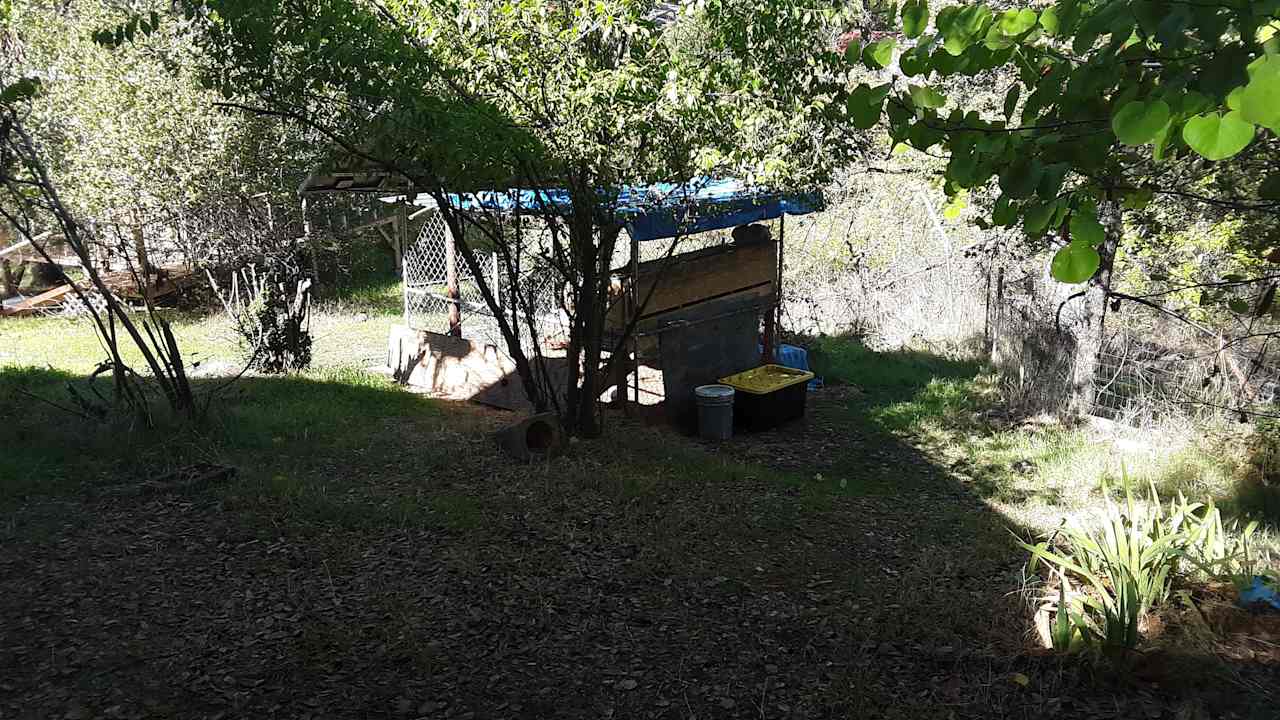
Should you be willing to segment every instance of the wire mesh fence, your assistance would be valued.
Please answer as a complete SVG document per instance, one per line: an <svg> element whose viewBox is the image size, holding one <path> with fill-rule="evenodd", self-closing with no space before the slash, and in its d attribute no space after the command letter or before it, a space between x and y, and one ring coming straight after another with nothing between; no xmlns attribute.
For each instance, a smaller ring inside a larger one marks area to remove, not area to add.
<svg viewBox="0 0 1280 720"><path fill-rule="evenodd" d="M1280 365L1268 352L1268 340L1230 340L1226 333L1213 335L1189 327L1175 319L1136 309L1123 317L1109 316L1106 338L1098 354L1093 387L1093 414L1131 424L1143 424L1171 416L1207 417L1222 416L1278 415L1277 391L1280 387Z"/></svg>
<svg viewBox="0 0 1280 720"><path fill-rule="evenodd" d="M1101 334L1096 345L1074 335L1072 312L1078 312L1079 299L1072 297L1075 287L1055 282L1041 268L1022 264L999 268L989 301L992 324L992 364L999 371L1008 404L1024 412L1061 412L1075 399L1084 399L1080 411L1132 426L1152 425L1173 418L1203 419L1234 416L1280 415L1280 364L1269 351L1270 338L1265 328L1252 327L1255 338L1232 338L1231 326L1216 332L1140 305L1112 303L1100 329L1093 325L1088 332ZM1092 371L1079 372L1082 363L1092 364Z"/></svg>
<svg viewBox="0 0 1280 720"><path fill-rule="evenodd" d="M404 253L404 312L406 324L415 329L441 333L450 332L449 311L452 306L457 306L462 337L504 348L505 341L494 313L485 300L478 281L468 264L454 251L452 234L439 212L429 212L421 228ZM533 342L542 342L565 331L565 318L560 310L559 287L555 273L544 257L548 242L545 230L525 221L525 226L518 228L492 228L494 232L520 233L518 238L504 238L515 251L512 268L504 266L502 254L485 248L481 238L468 238L479 267L485 274L484 279L504 315L518 330L523 348L531 353ZM457 297L450 297L448 285L451 264L456 277ZM518 279L512 283L513 271Z"/></svg>
<svg viewBox="0 0 1280 720"><path fill-rule="evenodd" d="M802 335L856 334L875 349L910 349L987 359L998 373L1007 407L1018 413L1056 413L1076 409L1129 424L1142 424L1173 416L1280 414L1280 363L1267 346L1273 339L1258 320L1249 321L1248 328L1221 318L1209 324L1222 334L1206 333L1153 310L1127 303L1107 313L1102 333L1076 337L1085 308L1072 296L1081 288L1056 282L1049 275L1046 254L1016 255L1020 240L975 228L966 212L943 211L941 192L916 178L885 179L865 175L848 179L840 192L828 193L828 209L825 213L787 220L783 293L783 328ZM1241 333L1259 336L1242 342ZM1072 405L1083 397L1086 406Z"/></svg>

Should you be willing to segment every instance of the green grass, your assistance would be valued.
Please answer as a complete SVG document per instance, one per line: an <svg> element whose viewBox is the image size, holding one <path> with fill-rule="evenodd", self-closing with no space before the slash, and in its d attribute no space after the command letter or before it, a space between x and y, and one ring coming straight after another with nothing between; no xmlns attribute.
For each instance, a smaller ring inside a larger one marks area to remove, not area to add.
<svg viewBox="0 0 1280 720"><path fill-rule="evenodd" d="M13 364L32 367L45 367L77 374L89 374L107 355L90 321L82 318L58 318L26 317L22 318L5 318L0 324L0 366ZM164 317L170 322L189 364L214 360L234 360L239 354L230 325L221 314L201 315L166 310ZM126 337L119 343L126 363L141 367L143 357Z"/></svg>
<svg viewBox="0 0 1280 720"><path fill-rule="evenodd" d="M1171 499L1182 493L1192 500L1214 499L1229 515L1262 519L1271 526L1266 545L1280 550L1280 493L1258 476L1275 477L1278 468L1276 446L1264 428L1250 435L1232 427L1194 427L1185 422L1171 422L1164 427L1143 429L1063 423L1049 418L1011 418L1001 412L998 378L974 362L909 351L878 353L853 340L825 337L818 342L815 363L829 381L851 383L864 391L847 407L842 420L865 431L909 439L975 493L1017 524L1042 531L1052 530L1064 517L1091 516L1103 504L1103 487L1119 488L1123 475L1139 487L1154 486L1162 498Z"/></svg>
<svg viewBox="0 0 1280 720"><path fill-rule="evenodd" d="M296 511L314 519L337 518L350 525L346 511L367 512L395 498L395 491L382 495L371 478L403 472L405 462L423 474L448 460L450 448L414 440L415 430L427 438L446 422L438 403L396 389L387 379L352 368L324 369L285 378L248 377L214 397L205 423L189 428L159 416L153 429L129 415L111 416L101 423L82 420L35 397L70 408L68 386L90 396L89 379L53 369L0 367L0 414L16 419L7 428L16 442L0 456L0 507L32 498L74 491L107 492L122 483L152 480L194 462L212 462L238 468L237 480L226 487L228 502L267 507L271 512ZM196 381L194 390L201 399L224 383L220 380ZM109 391L101 379L97 384L104 395ZM404 517L403 507L390 512ZM381 511L368 513L375 522Z"/></svg>

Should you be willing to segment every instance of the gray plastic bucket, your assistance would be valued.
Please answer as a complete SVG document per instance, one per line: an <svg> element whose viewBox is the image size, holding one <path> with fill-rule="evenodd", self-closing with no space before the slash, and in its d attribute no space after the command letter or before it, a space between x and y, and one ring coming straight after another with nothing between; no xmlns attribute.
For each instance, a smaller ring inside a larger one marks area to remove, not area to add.
<svg viewBox="0 0 1280 720"><path fill-rule="evenodd" d="M733 406L735 389L729 385L713 384L695 387L695 395L697 407L699 434L703 440L725 440L732 437L733 425Z"/></svg>

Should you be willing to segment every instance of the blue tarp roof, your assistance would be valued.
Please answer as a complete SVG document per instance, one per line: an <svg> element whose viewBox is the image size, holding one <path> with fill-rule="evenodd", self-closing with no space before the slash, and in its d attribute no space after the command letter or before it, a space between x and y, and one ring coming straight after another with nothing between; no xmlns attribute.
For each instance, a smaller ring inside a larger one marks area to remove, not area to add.
<svg viewBox="0 0 1280 720"><path fill-rule="evenodd" d="M787 194L748 187L738 180L701 178L684 184L663 183L645 186L628 186L620 190L613 206L614 212L634 239L643 241L687 235L780 217L784 214L801 215L821 210L825 204L820 192ZM464 210L489 210L535 215L567 215L573 206L567 190L516 190L453 194L446 196L451 204ZM433 208L437 203L428 195L421 195L413 203Z"/></svg>

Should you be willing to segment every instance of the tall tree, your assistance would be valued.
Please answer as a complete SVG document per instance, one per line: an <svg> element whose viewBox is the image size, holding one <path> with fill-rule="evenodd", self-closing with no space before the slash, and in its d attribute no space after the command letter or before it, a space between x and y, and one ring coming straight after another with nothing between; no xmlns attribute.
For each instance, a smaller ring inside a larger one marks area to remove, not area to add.
<svg viewBox="0 0 1280 720"><path fill-rule="evenodd" d="M1028 6L999 12L982 3L950 5L931 15L927 0L907 0L898 15L900 35L869 46L863 54L872 64L890 65L899 40L903 45L895 60L901 75L890 85L860 88L855 111L869 123L884 114L893 139L922 151L940 147L949 156L944 182L949 195L994 184L998 195L989 218L995 226L1022 226L1029 244L1053 250L1052 275L1064 283L1085 283L1075 312L1077 404L1087 407L1102 324L1110 304L1126 298L1112 288L1112 273L1122 244L1125 213L1163 197L1236 211L1274 214L1280 207L1277 134L1280 130L1280 1L1226 0L1205 3L1176 0L1061 0L1039 11ZM944 96L949 77L983 75L1008 81L1000 109L986 114Z"/></svg>
<svg viewBox="0 0 1280 720"><path fill-rule="evenodd" d="M600 431L596 408L607 351L604 334L612 261L622 224L615 207L619 191L629 184L685 181L700 175L736 175L752 183L783 189L820 183L858 149L858 131L846 124L845 66L829 40L842 12L836 6L781 0L714 0L684 5L637 0L322 0L305 4L286 0L208 0L186 3L191 16L202 20L209 79L235 104L254 112L280 115L319 130L353 159L400 174L414 191L434 195L488 306L493 310L526 387L539 387L515 322L506 316L465 232L474 219L448 201L449 192L519 187L564 188L573 207L554 236L550 260L572 295L564 418L571 431L590 436ZM535 391L534 403L545 407L556 395Z"/></svg>
<svg viewBox="0 0 1280 720"><path fill-rule="evenodd" d="M274 225L301 225L293 189L317 159L316 138L274 119L251 117L216 107L220 95L202 84L193 46L195 24L172 12L168 0L13 0L5 3L0 25L11 42L0 72L10 80L26 77L40 80L40 92L31 99L22 118L67 206L95 230L95 241L108 246L90 249L95 259L101 254L134 253L135 237L178 252L190 263L216 265L252 255L262 244L267 202L271 204Z"/></svg>

